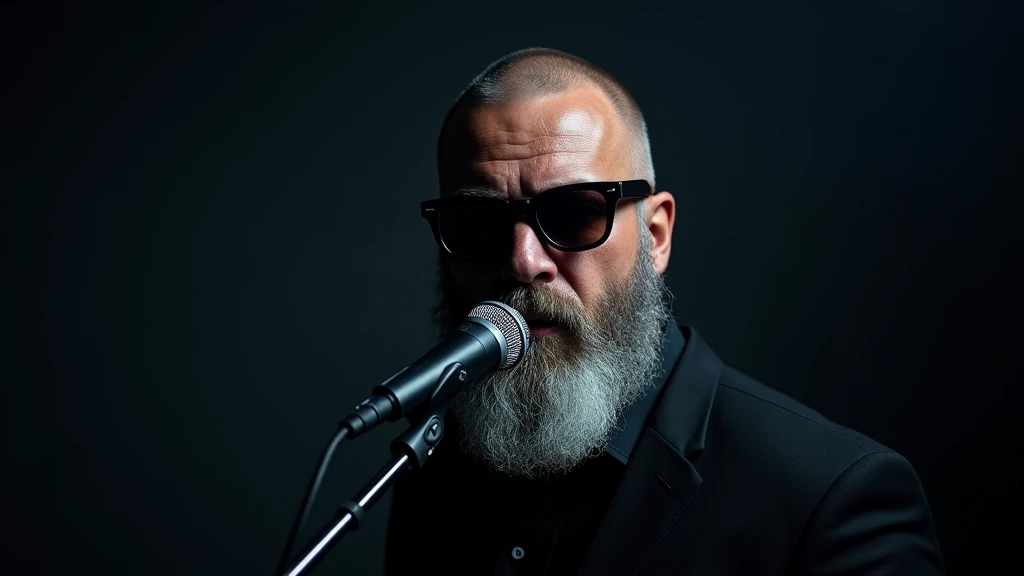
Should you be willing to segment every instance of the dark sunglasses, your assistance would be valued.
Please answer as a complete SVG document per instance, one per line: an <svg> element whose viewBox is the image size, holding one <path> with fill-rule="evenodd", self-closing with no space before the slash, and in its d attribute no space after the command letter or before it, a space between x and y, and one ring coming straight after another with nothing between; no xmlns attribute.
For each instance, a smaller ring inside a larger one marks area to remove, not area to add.
<svg viewBox="0 0 1024 576"><path fill-rule="evenodd" d="M513 227L520 213L527 212L527 221L542 241L561 251L579 252L595 248L604 243L611 234L617 202L624 198L643 198L653 194L652 185L645 180L578 183L550 189L529 198L513 200L469 195L456 195L424 201L421 205L421 214L429 222L438 245L452 256L474 259L494 258L507 253L511 246Z"/></svg>

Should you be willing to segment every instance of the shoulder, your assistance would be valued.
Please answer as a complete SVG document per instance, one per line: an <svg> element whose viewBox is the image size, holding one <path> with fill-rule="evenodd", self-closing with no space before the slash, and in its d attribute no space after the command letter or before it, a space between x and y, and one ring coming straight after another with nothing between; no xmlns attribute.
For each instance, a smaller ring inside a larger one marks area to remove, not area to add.
<svg viewBox="0 0 1024 576"><path fill-rule="evenodd" d="M652 421L657 430L687 458L692 456L698 472L728 474L737 481L744 478L764 486L777 485L782 491L797 490L805 497L822 490L858 459L874 454L891 454L899 459L888 447L864 434L832 421L817 411L724 363L692 326L679 326L688 340L662 392Z"/></svg>
<svg viewBox="0 0 1024 576"><path fill-rule="evenodd" d="M941 574L943 563L926 495L915 471L907 458L871 438L834 422L797 401L733 369L723 367L713 411L723 450L714 460L740 465L722 465L718 471L731 475L745 468L752 491L780 503L774 513L790 519L794 534L801 534L800 553L793 559L805 573L821 573L827 566L846 565L852 573L865 573L878 566L885 571L930 574ZM709 447L713 438L709 430Z"/></svg>
<svg viewBox="0 0 1024 576"><path fill-rule="evenodd" d="M832 489L839 479L862 470L897 469L915 483L916 476L909 462L898 453L866 435L830 420L820 413L732 368L723 367L716 391L708 426L706 452L698 458L698 468L706 468L709 474L740 474L761 487L775 487L776 494L795 505L812 507ZM703 459L707 461L705 466L699 462ZM878 480L878 475L868 474Z"/></svg>
<svg viewBox="0 0 1024 576"><path fill-rule="evenodd" d="M768 434L782 444L792 444L791 448L812 448L820 442L826 443L833 452L856 457L875 452L890 452L889 448L864 434L832 421L813 409L733 368L724 365L718 384L713 410L718 416L741 428L758 435Z"/></svg>

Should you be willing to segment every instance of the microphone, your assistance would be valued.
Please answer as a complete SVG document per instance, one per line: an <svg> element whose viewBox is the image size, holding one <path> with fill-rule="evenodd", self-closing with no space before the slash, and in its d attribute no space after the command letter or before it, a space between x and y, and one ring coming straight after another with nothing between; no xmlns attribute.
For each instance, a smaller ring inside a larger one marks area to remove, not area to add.
<svg viewBox="0 0 1024 576"><path fill-rule="evenodd" d="M348 429L348 438L360 435L387 420L397 420L429 401L440 403L448 400L466 384L495 370L512 368L520 361L530 346L530 334L525 319L517 310L503 303L495 301L484 301L473 308L459 327L420 358L372 390L373 395L362 402L339 425Z"/></svg>

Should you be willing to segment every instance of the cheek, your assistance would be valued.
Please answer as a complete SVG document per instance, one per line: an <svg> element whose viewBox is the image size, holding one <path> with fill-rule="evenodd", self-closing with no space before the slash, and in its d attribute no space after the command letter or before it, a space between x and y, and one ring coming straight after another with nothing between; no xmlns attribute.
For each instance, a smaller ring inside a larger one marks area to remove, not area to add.
<svg viewBox="0 0 1024 576"><path fill-rule="evenodd" d="M637 228L634 211L630 208L618 210L611 235L605 243L596 249L576 254L566 254L567 258L559 265L562 274L587 308L593 310L610 290L611 286L623 286L627 280L635 262L637 245Z"/></svg>

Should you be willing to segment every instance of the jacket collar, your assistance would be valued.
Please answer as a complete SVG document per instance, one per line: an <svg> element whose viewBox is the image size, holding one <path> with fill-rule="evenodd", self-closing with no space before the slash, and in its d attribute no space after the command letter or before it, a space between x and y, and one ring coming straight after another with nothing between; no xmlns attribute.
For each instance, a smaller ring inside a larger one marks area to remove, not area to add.
<svg viewBox="0 0 1024 576"><path fill-rule="evenodd" d="M691 463L704 448L710 415L723 363L692 327L681 326L687 344L677 363L629 460L621 482L610 504L581 566L580 575L636 574L641 571L666 534L680 519L703 480Z"/></svg>
<svg viewBox="0 0 1024 576"><path fill-rule="evenodd" d="M628 464L628 460L648 423L654 407L661 395L666 383L672 374L686 343L686 339L679 327L674 321L670 321L663 329L661 357L661 365L651 388L638 400L626 410L620 419L617 433L611 439L606 449L607 453L623 464Z"/></svg>
<svg viewBox="0 0 1024 576"><path fill-rule="evenodd" d="M702 451L705 445L707 429L715 394L723 365L720 359L693 327L680 326L687 343L652 414L649 426L654 429L680 453L687 457Z"/></svg>

